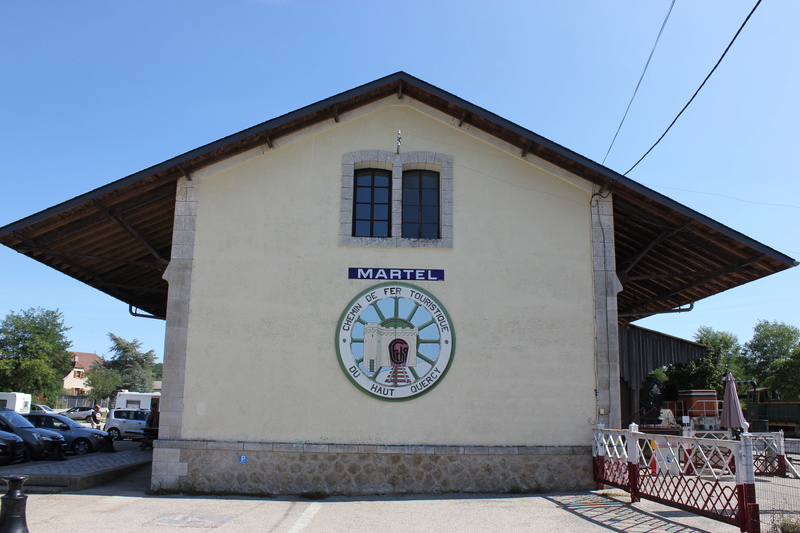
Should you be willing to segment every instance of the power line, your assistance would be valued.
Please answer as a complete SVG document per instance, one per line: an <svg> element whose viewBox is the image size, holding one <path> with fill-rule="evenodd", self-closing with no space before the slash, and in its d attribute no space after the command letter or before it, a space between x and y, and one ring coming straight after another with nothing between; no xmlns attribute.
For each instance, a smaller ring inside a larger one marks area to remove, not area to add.
<svg viewBox="0 0 800 533"><path fill-rule="evenodd" d="M791 208L796 209L800 209L800 205L764 202L760 202L723 194L711 192L679 188L654 184L642 183L644 185L654 188L672 190L718 197L741 202L756 205Z"/></svg>
<svg viewBox="0 0 800 533"><path fill-rule="evenodd" d="M646 72L670 15L676 0L672 0L669 9L663 22L646 63L639 79L636 85L635 89L615 134L602 162L604 164L612 148L630 109Z"/></svg>
<svg viewBox="0 0 800 533"><path fill-rule="evenodd" d="M714 66L698 88L689 100L658 139L636 163L622 175L626 175L634 169L655 147L666 135L682 114L688 107L703 87L719 65L753 14L760 4L762 0L758 0L755 5L746 18Z"/></svg>

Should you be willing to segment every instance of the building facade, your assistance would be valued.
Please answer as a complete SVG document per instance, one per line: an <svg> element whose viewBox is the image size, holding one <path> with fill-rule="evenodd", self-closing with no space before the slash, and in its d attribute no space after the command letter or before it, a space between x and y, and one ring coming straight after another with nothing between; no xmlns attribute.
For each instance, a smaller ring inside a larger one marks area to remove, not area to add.
<svg viewBox="0 0 800 533"><path fill-rule="evenodd" d="M635 404L620 395L619 326L655 313L668 311L795 265L794 260L509 121L401 72L337 95L204 146L0 229L0 242L126 302L132 314L167 319L159 433L153 456L152 486L155 490L263 494L355 494L565 490L591 488L591 429L599 424L614 428L628 423L621 413ZM645 368L649 342L626 343L625 388L637 388ZM659 351L671 351L673 343L659 342Z"/></svg>
<svg viewBox="0 0 800 533"><path fill-rule="evenodd" d="M331 123L297 133L266 152L257 148L179 181L172 258L165 276L170 286L160 440L154 456L153 486L162 489L288 493L315 491L339 493L473 491L588 487L591 481L588 445L591 427L600 415L598 387L606 400L617 393L618 371L613 350L603 358L606 379L597 383L596 331L616 322L604 269L614 262L597 265L593 229L601 226L604 200L592 199L597 187L536 159L523 160L491 136L462 130L450 119L423 105L387 98ZM427 236L404 237L408 218L426 208L408 202L422 174L431 179L432 228ZM226 361L226 387L232 394L230 403L202 393L214 387L220 358ZM393 367L389 344L397 340L410 358Z"/></svg>

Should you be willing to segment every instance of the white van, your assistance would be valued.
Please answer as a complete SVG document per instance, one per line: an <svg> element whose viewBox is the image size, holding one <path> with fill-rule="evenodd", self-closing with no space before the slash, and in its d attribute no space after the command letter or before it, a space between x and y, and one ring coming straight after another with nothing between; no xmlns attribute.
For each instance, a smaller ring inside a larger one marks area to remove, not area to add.
<svg viewBox="0 0 800 533"><path fill-rule="evenodd" d="M130 392L126 390L122 390L117 393L117 396L115 402L115 409L152 409L154 399L157 404L160 400L160 392L143 393L139 392Z"/></svg>
<svg viewBox="0 0 800 533"><path fill-rule="evenodd" d="M31 403L31 396L30 394L15 392L0 392L0 407L4 407L22 414L26 414L30 413Z"/></svg>

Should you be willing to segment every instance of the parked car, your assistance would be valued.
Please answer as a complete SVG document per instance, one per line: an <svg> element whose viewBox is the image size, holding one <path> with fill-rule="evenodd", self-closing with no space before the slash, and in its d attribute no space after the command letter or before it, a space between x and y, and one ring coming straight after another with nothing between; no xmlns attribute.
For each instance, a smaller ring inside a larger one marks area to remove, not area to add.
<svg viewBox="0 0 800 533"><path fill-rule="evenodd" d="M32 459L63 459L66 451L66 442L63 436L54 431L34 427L32 423L18 413L6 408L0 408L0 431L6 431L21 437L25 446L25 460Z"/></svg>
<svg viewBox="0 0 800 533"><path fill-rule="evenodd" d="M29 414L23 416L29 420L35 427L59 432L65 439L67 447L76 454L80 455L100 450L104 447L109 436L107 432L95 429L88 428L73 420L64 416L56 414Z"/></svg>
<svg viewBox="0 0 800 533"><path fill-rule="evenodd" d="M93 411L93 407L73 407L62 413L61 414L71 419L75 420L79 420L90 421Z"/></svg>
<svg viewBox="0 0 800 533"><path fill-rule="evenodd" d="M38 404L32 404L30 408L30 413L48 413L55 414L55 411L50 407L46 405Z"/></svg>
<svg viewBox="0 0 800 533"><path fill-rule="evenodd" d="M113 409L108 414L105 425L103 429L115 440L120 440L126 438L143 438L146 420L151 410L121 409Z"/></svg>
<svg viewBox="0 0 800 533"><path fill-rule="evenodd" d="M15 464L23 462L25 454L25 446L22 438L12 433L4 431L0 431L0 466Z"/></svg>

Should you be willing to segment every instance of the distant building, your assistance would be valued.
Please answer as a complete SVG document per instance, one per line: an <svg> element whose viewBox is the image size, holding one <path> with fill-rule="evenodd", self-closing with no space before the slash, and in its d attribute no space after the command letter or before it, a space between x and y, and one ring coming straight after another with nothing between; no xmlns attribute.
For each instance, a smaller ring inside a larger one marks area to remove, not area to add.
<svg viewBox="0 0 800 533"><path fill-rule="evenodd" d="M103 361L101 357L94 353L78 352L69 351L72 356L72 368L68 374L63 378L63 388L71 394L77 396L85 394L92 389L88 385L86 379L86 371L97 362L102 363Z"/></svg>

